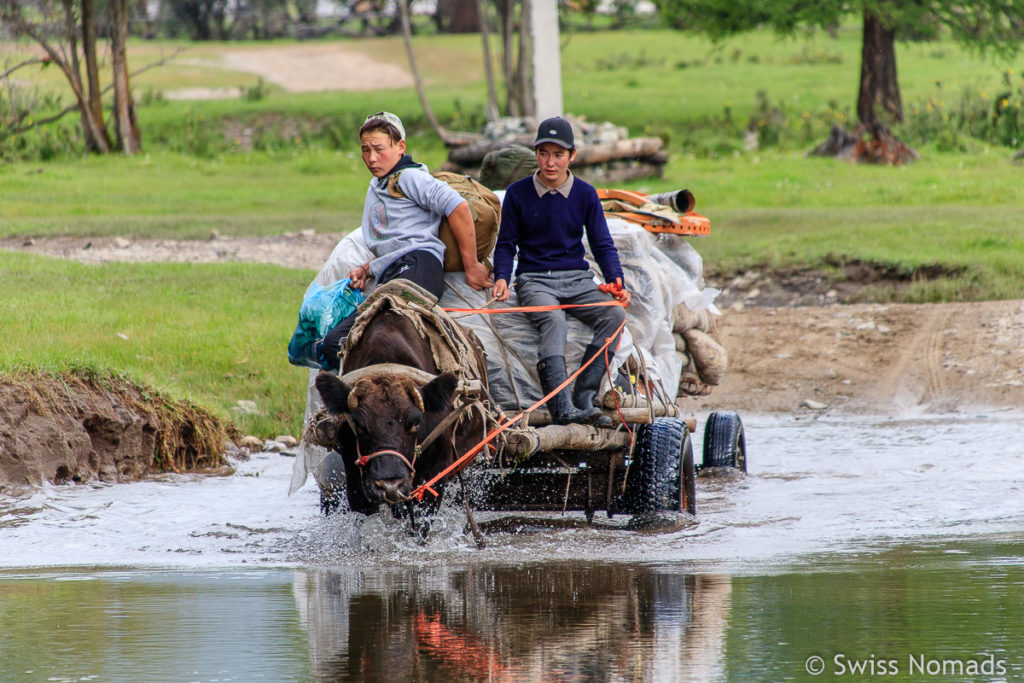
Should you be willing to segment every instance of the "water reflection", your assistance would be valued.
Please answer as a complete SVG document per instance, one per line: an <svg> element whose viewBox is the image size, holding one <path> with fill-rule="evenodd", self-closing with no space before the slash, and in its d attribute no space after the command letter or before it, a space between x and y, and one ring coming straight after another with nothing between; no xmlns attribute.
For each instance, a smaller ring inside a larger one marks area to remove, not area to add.
<svg viewBox="0 0 1024 683"><path fill-rule="evenodd" d="M0 681L310 681L769 681L864 680L1023 681L1024 670L1024 534L1014 533L979 540L897 544L864 552L808 557L790 566L769 565L764 572L728 576L694 573L674 563L644 565L640 554L633 565L584 561L418 566L384 566L203 571L67 570L0 572Z"/></svg>
<svg viewBox="0 0 1024 683"><path fill-rule="evenodd" d="M309 634L313 674L317 681L440 680L476 681L709 680L721 679L725 633L731 598L731 580L728 576L683 574L670 571L622 566L544 564L529 566L374 570L342 569L304 570L295 573L294 595Z"/></svg>

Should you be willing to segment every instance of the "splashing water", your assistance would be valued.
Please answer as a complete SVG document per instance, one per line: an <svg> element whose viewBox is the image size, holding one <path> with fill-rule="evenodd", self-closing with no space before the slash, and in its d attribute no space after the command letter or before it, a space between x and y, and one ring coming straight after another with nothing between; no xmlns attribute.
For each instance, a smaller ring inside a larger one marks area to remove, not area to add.
<svg viewBox="0 0 1024 683"><path fill-rule="evenodd" d="M465 529L466 515L459 506L442 507L425 545L409 535L407 523L385 511L370 517L349 514L320 517L316 487L312 482L287 497L292 459L275 454L259 454L237 463L234 475L224 477L172 476L136 483L112 485L46 486L23 498L0 497L0 567L108 566L205 568L209 567L416 564L519 562L563 559L686 564L695 570L760 571L805 555L856 552L911 541L1014 533L1024 528L1024 444L1018 439L1024 417L999 412L911 419L746 417L749 470L747 477L698 479L698 523L656 533L627 531L624 518L606 519L599 513L592 526L579 514L476 513L487 530L487 548L479 551ZM698 433L694 446L699 461L701 444Z"/></svg>

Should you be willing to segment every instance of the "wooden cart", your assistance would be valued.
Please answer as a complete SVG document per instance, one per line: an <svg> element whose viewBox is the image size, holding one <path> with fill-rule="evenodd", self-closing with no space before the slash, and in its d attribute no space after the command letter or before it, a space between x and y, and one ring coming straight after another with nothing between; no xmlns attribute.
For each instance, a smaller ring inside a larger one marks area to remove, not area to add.
<svg viewBox="0 0 1024 683"><path fill-rule="evenodd" d="M589 521L601 509L609 516L627 514L642 518L664 512L683 512L696 515L695 478L700 469L728 467L746 472L747 458L745 433L738 413L718 410L709 415L704 426L702 462L695 463L691 438L696 422L674 416L675 406L660 406L653 408L632 408L621 410L629 427L605 428L579 424L552 425L546 412L531 413L525 423L509 431L503 450L487 464L479 463L466 471L470 503L474 509L510 511L584 511Z"/></svg>

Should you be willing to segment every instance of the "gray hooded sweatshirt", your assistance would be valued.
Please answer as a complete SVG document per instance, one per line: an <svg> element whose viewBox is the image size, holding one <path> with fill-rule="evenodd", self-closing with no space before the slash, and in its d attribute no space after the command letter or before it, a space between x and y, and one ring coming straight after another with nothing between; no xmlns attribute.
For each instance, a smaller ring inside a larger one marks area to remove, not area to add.
<svg viewBox="0 0 1024 683"><path fill-rule="evenodd" d="M432 254L443 263L445 246L437 236L441 220L450 214L465 200L446 183L431 176L424 165L412 162L411 158L404 156L391 173L401 170L398 185L404 197L392 197L388 190L388 176L381 178L371 178L365 200L361 229L366 244L376 258L370 262L371 273L377 279L391 263L409 252L421 250Z"/></svg>

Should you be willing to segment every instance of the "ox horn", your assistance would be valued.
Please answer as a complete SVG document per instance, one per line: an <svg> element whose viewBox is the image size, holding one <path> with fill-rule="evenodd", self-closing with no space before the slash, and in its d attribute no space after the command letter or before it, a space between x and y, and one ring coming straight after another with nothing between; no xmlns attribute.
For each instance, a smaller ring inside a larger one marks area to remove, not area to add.
<svg viewBox="0 0 1024 683"><path fill-rule="evenodd" d="M407 385L407 392L412 403L419 409L421 413L425 413L425 409L422 396L418 388L414 385Z"/></svg>
<svg viewBox="0 0 1024 683"><path fill-rule="evenodd" d="M350 413L356 411L360 399L365 393L365 385L361 382L357 382L357 384L349 394L347 402Z"/></svg>

